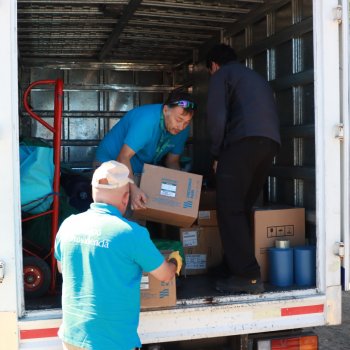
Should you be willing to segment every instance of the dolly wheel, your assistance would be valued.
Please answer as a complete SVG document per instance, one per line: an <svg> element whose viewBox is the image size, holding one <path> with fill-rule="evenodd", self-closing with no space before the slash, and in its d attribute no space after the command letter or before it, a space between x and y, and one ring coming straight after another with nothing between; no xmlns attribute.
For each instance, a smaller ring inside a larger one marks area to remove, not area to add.
<svg viewBox="0 0 350 350"><path fill-rule="evenodd" d="M51 272L49 267L47 263L43 260L39 258L30 256L28 257L24 257L23 262L23 269L24 289L26 296L31 297L38 297L42 296L47 293L50 285L51 279Z"/></svg>

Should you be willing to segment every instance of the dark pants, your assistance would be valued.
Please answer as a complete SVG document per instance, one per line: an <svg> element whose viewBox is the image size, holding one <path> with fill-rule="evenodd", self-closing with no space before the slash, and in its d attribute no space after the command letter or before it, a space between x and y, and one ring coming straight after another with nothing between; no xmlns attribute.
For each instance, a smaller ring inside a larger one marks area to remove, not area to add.
<svg viewBox="0 0 350 350"><path fill-rule="evenodd" d="M252 208L262 190L271 168L274 156L278 153L279 144L265 137L249 137L238 141L225 148L220 155L217 167L217 211L220 233L224 250L225 260L232 274L252 278L260 277L260 268L255 257L252 230L250 225Z"/></svg>

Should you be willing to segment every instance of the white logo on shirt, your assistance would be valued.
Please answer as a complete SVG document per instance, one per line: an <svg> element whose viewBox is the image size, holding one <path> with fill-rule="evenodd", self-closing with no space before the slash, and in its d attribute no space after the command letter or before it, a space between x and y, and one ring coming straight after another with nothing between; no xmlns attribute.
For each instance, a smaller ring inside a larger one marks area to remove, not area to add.
<svg viewBox="0 0 350 350"><path fill-rule="evenodd" d="M108 249L109 247L110 240L104 239L105 240L101 240L98 238L102 235L101 234L100 230L92 228L90 232L86 232L83 234L72 237L69 238L69 241L74 242L80 244L94 246L102 248Z"/></svg>

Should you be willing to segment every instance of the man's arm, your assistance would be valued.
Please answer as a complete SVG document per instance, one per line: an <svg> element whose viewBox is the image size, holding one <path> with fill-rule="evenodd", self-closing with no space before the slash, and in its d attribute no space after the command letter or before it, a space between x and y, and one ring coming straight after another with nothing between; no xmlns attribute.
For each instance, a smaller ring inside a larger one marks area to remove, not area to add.
<svg viewBox="0 0 350 350"><path fill-rule="evenodd" d="M138 186L134 184L130 184L130 197L132 209L144 209L147 201L147 198L145 194ZM122 163L128 167L129 169L129 177L134 180L133 172L130 160L135 155L135 151L126 144L124 144L116 160Z"/></svg>
<svg viewBox="0 0 350 350"><path fill-rule="evenodd" d="M211 77L209 85L207 101L207 126L211 141L211 153L216 159L220 153L221 148L224 140L226 123L226 116L227 112L226 110L225 81L225 77L221 73L221 69Z"/></svg>
<svg viewBox="0 0 350 350"><path fill-rule="evenodd" d="M175 275L177 269L177 265L172 261L171 263L165 260L164 261L161 266L154 270L149 273L157 279L163 282L169 282Z"/></svg>
<svg viewBox="0 0 350 350"><path fill-rule="evenodd" d="M166 167L171 169L180 170L180 155L171 153L168 153L165 159L165 163Z"/></svg>
<svg viewBox="0 0 350 350"><path fill-rule="evenodd" d="M133 178L133 172L130 160L135 155L135 151L126 144L125 143L122 147L120 152L116 159L117 161L122 163L128 167L129 171L129 176L132 180Z"/></svg>
<svg viewBox="0 0 350 350"><path fill-rule="evenodd" d="M180 256L179 251L173 251L163 263L160 267L150 272L154 277L161 281L166 282L170 281L174 276L175 274L179 275L183 264L181 254Z"/></svg>
<svg viewBox="0 0 350 350"><path fill-rule="evenodd" d="M62 273L62 271L61 262L57 260L57 267L59 272Z"/></svg>

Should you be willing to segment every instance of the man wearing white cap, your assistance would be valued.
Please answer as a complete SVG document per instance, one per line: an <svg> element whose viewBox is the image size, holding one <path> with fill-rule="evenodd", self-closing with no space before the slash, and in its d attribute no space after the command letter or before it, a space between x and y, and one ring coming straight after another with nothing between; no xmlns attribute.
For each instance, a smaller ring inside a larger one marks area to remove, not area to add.
<svg viewBox="0 0 350 350"><path fill-rule="evenodd" d="M102 164L94 173L92 181L92 191L94 202L86 212L71 216L62 223L55 241L55 256L58 261L58 267L63 276L62 297L63 321L59 331L59 336L62 340L64 349L108 349L129 350L141 346L137 332L140 308L140 284L142 271L148 272L161 281L169 281L181 270L182 261L176 252L166 261L151 240L147 229L122 217L127 209L129 197L129 186L132 181L129 177L129 169L123 164L116 161L109 161Z"/></svg>

